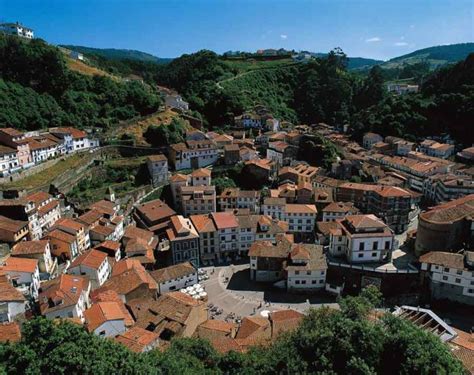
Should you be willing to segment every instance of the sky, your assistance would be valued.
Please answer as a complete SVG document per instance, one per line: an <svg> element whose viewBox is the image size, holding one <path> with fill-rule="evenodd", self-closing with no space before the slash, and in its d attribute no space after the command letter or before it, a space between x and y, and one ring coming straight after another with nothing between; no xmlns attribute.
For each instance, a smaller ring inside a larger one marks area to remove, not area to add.
<svg viewBox="0 0 474 375"><path fill-rule="evenodd" d="M139 50L161 57L174 57L208 48L220 54L229 50L251 51L267 48L281 48L319 52L327 52L335 47L341 47L347 55L373 58L385 60L430 46L474 41L474 0L179 0L0 0L0 22L19 22L34 29L35 35L53 44L70 44L101 48L122 48Z"/></svg>

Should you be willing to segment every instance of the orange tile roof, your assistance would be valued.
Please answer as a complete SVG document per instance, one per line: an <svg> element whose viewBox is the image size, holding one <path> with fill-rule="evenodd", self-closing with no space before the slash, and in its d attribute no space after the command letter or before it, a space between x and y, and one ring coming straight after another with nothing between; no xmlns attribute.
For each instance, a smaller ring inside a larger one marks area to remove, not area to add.
<svg viewBox="0 0 474 375"><path fill-rule="evenodd" d="M21 339L21 332L19 324L15 322L10 322L12 323L8 323L0 324L0 341L1 343L12 342L10 343L19 342Z"/></svg>
<svg viewBox="0 0 474 375"><path fill-rule="evenodd" d="M215 212L211 214L215 224L218 229L225 229L237 227L239 225L236 218L234 214L230 212Z"/></svg>
<svg viewBox="0 0 474 375"><path fill-rule="evenodd" d="M76 232L78 232L85 228L84 227L83 224L82 224L77 221L73 219L67 218L59 218L54 225L55 228L62 227L74 230Z"/></svg>
<svg viewBox="0 0 474 375"><path fill-rule="evenodd" d="M17 272L34 273L38 266L38 260L34 259L14 257L10 257L5 261L5 265L0 266L0 270L6 271Z"/></svg>
<svg viewBox="0 0 474 375"><path fill-rule="evenodd" d="M176 214L176 212L170 208L167 204L160 200L157 199L140 205L136 209L138 213L139 213L152 222L158 221L162 220L167 219Z"/></svg>
<svg viewBox="0 0 474 375"><path fill-rule="evenodd" d="M38 192L32 193L31 193L25 196L25 200L34 202L37 205L53 197L49 194L45 192L41 191Z"/></svg>
<svg viewBox="0 0 474 375"><path fill-rule="evenodd" d="M109 321L120 320L125 321L125 317L122 310L117 302L99 302L94 304L88 309L84 311L85 323L87 328L89 332L93 331L98 328L103 324Z"/></svg>
<svg viewBox="0 0 474 375"><path fill-rule="evenodd" d="M134 321L130 313L120 297L116 291L112 290L105 290L91 295L91 303L106 302L116 302L119 306L123 313L124 317L125 324L128 328L134 324Z"/></svg>
<svg viewBox="0 0 474 375"><path fill-rule="evenodd" d="M77 304L83 292L89 288L90 282L88 278L84 276L81 276L62 274L59 277L45 282L41 284L41 291L38 299L40 306L41 313L44 314L63 309L63 308ZM50 301L54 303L50 306Z"/></svg>
<svg viewBox="0 0 474 375"><path fill-rule="evenodd" d="M152 345L159 340L159 334L157 333L151 332L143 328L137 326L136 325L122 334L115 337L115 340L125 346L130 350L137 353L143 352L146 347Z"/></svg>
<svg viewBox="0 0 474 375"><path fill-rule="evenodd" d="M316 214L317 210L315 205L305 204L286 204L286 212L289 213L307 213Z"/></svg>
<svg viewBox="0 0 474 375"><path fill-rule="evenodd" d="M98 250L90 249L77 257L71 264L69 268L76 268L74 267L84 266L92 269L97 270L107 258L107 254Z"/></svg>
<svg viewBox="0 0 474 375"><path fill-rule="evenodd" d="M211 175L211 170L210 170L206 168L202 168L194 170L191 174L192 177L210 177Z"/></svg>
<svg viewBox="0 0 474 375"><path fill-rule="evenodd" d="M55 239L71 244L75 242L76 238L68 233L64 232L58 229L54 229L48 233L45 237L46 238L50 238Z"/></svg>
<svg viewBox="0 0 474 375"><path fill-rule="evenodd" d="M199 233L209 232L213 232L217 230L212 219L209 215L203 214L199 214L201 215L191 215L190 218L194 226Z"/></svg>
<svg viewBox="0 0 474 375"><path fill-rule="evenodd" d="M28 226L28 222L26 221L13 220L9 218L0 215L0 229L10 232L15 233L19 232L19 231L27 226Z"/></svg>
<svg viewBox="0 0 474 375"><path fill-rule="evenodd" d="M16 256L36 254L44 254L49 241L45 240L37 240L33 241L22 241L13 246L11 254L12 256Z"/></svg>
<svg viewBox="0 0 474 375"><path fill-rule="evenodd" d="M2 277L1 279L0 277L0 302L3 302L16 301L22 302L27 301L26 300L23 294L13 286L10 282L6 277Z"/></svg>

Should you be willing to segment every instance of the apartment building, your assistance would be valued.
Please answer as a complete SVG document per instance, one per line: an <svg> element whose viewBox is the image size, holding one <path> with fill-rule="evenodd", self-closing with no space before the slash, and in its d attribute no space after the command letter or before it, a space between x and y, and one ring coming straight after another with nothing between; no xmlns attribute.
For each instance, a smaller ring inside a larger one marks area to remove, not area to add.
<svg viewBox="0 0 474 375"><path fill-rule="evenodd" d="M218 241L219 245L219 250L222 258L226 259L231 256L235 256L238 252L239 248L238 240L239 224L234 214L230 212L212 212L211 215L215 226L217 230Z"/></svg>
<svg viewBox="0 0 474 375"><path fill-rule="evenodd" d="M173 264L176 264L187 261L199 265L199 236L191 220L180 215L172 217L170 221L170 228L165 231L169 240Z"/></svg>
<svg viewBox="0 0 474 375"><path fill-rule="evenodd" d="M399 247L392 230L378 218L374 215L348 215L340 223L340 230L336 229L330 233L329 253L333 256L345 256L349 263L383 262L391 259L391 251Z"/></svg>
<svg viewBox="0 0 474 375"><path fill-rule="evenodd" d="M359 211L352 202L332 202L322 209L322 222L334 221L342 219L347 215L351 215L358 214Z"/></svg>
<svg viewBox="0 0 474 375"><path fill-rule="evenodd" d="M285 220L285 216L286 198L278 198L268 197L264 199L261 210L263 214L277 220Z"/></svg>
<svg viewBox="0 0 474 375"><path fill-rule="evenodd" d="M255 213L259 212L260 208L260 191L252 190L242 190L239 188L226 188L221 194L218 198L218 207L220 211L224 211L236 209L249 209L250 212Z"/></svg>
<svg viewBox="0 0 474 375"><path fill-rule="evenodd" d="M419 146L420 151L426 154L426 155L441 158L446 159L455 154L455 150L454 145L448 144L440 143L436 141L428 139L425 139Z"/></svg>
<svg viewBox="0 0 474 375"><path fill-rule="evenodd" d="M168 163L168 159L162 154L158 154L156 155L152 155L147 158L147 167L154 187L162 185L167 183L169 178Z"/></svg>
<svg viewBox="0 0 474 375"><path fill-rule="evenodd" d="M265 240L274 243L277 236L285 234L288 230L288 226L286 222L275 220L270 217L263 215L235 215L239 225L238 241L239 255L242 256L247 255L247 253L252 244L257 240Z"/></svg>
<svg viewBox="0 0 474 375"><path fill-rule="evenodd" d="M414 195L410 192L402 188L382 185L374 185L354 183L344 183L337 188L336 195L338 201L347 202L353 202L355 206L364 213L372 213L383 219L386 224L397 233L401 233L408 228L409 220L409 214L415 199Z"/></svg>
<svg viewBox="0 0 474 375"><path fill-rule="evenodd" d="M474 305L474 252L470 251L466 251L462 253L453 253L437 251L432 251L421 256L419 260L424 277L424 282L429 288L433 299L446 299L465 304Z"/></svg>
<svg viewBox="0 0 474 375"><path fill-rule="evenodd" d="M288 230L290 233L301 234L312 234L314 231L317 218L317 210L315 205L305 204L286 204L285 209L285 213L283 219L289 226Z"/></svg>
<svg viewBox="0 0 474 375"><path fill-rule="evenodd" d="M418 256L431 251L457 251L461 249L471 249L473 244L474 230L474 223L473 219L474 207L474 194L466 196L434 207L427 211L423 212L419 215L419 219L415 247L415 251Z"/></svg>
<svg viewBox="0 0 474 375"><path fill-rule="evenodd" d="M12 148L7 146L0 145L0 177L6 177L22 169L18 159L18 152L16 148Z"/></svg>
<svg viewBox="0 0 474 375"><path fill-rule="evenodd" d="M452 200L460 198L467 195L474 194L474 182L471 176L465 175L457 175L450 173L448 174L438 174L429 177L424 181L423 188L423 196L432 202L438 204L451 201Z"/></svg>
<svg viewBox="0 0 474 375"><path fill-rule="evenodd" d="M181 210L184 216L189 217L190 215L201 214L212 212L216 211L216 195L215 186L184 186L180 188L180 192Z"/></svg>
<svg viewBox="0 0 474 375"><path fill-rule="evenodd" d="M188 140L188 141L181 143L171 145L169 156L171 163L174 166L175 170L190 169L202 168L214 164L219 158L219 152L217 147L211 140L195 141Z"/></svg>

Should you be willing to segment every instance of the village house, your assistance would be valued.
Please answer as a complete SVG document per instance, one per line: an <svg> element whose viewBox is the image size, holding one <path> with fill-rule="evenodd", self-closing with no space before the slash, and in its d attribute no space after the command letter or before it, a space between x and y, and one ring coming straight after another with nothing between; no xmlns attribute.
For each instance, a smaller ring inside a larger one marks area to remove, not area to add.
<svg viewBox="0 0 474 375"><path fill-rule="evenodd" d="M7 276L0 276L0 323L12 322L19 318L24 317L26 304L26 298L18 289L13 286Z"/></svg>
<svg viewBox="0 0 474 375"><path fill-rule="evenodd" d="M251 160L258 159L258 152L253 148L252 148L245 146L241 146L239 150L240 159L242 162L246 162Z"/></svg>
<svg viewBox="0 0 474 375"><path fill-rule="evenodd" d="M115 292L125 304L132 300L143 298L150 300L155 299L157 294L157 284L151 276L145 269L137 259L125 259L116 263L113 268L111 277L99 288L94 290L92 296L94 298L99 294L111 291Z"/></svg>
<svg viewBox="0 0 474 375"><path fill-rule="evenodd" d="M202 168L214 164L219 158L219 152L217 147L211 140L206 140L202 141L187 141L183 143L174 144L170 146L169 157L172 165L174 166L175 170L190 169Z"/></svg>
<svg viewBox="0 0 474 375"><path fill-rule="evenodd" d="M212 212L211 215L215 226L217 230L218 245L222 259L227 260L229 257L234 258L238 253L238 236L239 224L234 214L230 212Z"/></svg>
<svg viewBox="0 0 474 375"><path fill-rule="evenodd" d="M169 242L163 238L161 242L159 237L150 231L132 226L128 226L125 230L122 240L125 257L139 261L145 268L153 268L156 261L155 256L155 250L161 251L165 251L169 250Z"/></svg>
<svg viewBox="0 0 474 375"><path fill-rule="evenodd" d="M291 160L293 160L296 156L298 148L287 143L282 141L278 141L274 142L270 142L266 152L266 158L272 161L278 167L282 167L290 164Z"/></svg>
<svg viewBox="0 0 474 375"><path fill-rule="evenodd" d="M72 236L76 239L79 254L91 247L89 233L85 226L76 220L67 218L62 218L57 220L52 229L56 229L66 233Z"/></svg>
<svg viewBox="0 0 474 375"><path fill-rule="evenodd" d="M105 302L100 302L94 303L91 307L84 311L84 323L86 328L89 332L101 337L114 337L125 332L126 330L126 324L127 315L125 315L118 302L110 301Z"/></svg>
<svg viewBox="0 0 474 375"><path fill-rule="evenodd" d="M4 216L0 216L0 241L12 245L19 242L27 237L29 233L28 222L26 221L14 220Z"/></svg>
<svg viewBox="0 0 474 375"><path fill-rule="evenodd" d="M363 141L362 143L364 148L370 150L376 143L381 142L383 141L383 137L381 135L374 133L365 133L363 137Z"/></svg>
<svg viewBox="0 0 474 375"><path fill-rule="evenodd" d="M0 267L0 274L5 274L12 281L13 285L21 290L23 294L28 295L35 301L38 296L38 292L40 284L39 268L37 259L33 259L14 257L8 257Z"/></svg>
<svg viewBox="0 0 474 375"><path fill-rule="evenodd" d="M116 262L120 261L121 257L121 246L120 242L116 241L105 241L95 246L94 249L106 253L109 259L109 263L113 266Z"/></svg>
<svg viewBox="0 0 474 375"><path fill-rule="evenodd" d="M136 321L136 326L157 334L163 342L168 343L172 338L183 337L192 337L199 325L207 320L207 306L205 302L195 299L188 295L175 290L160 296L157 300L143 299L138 299L129 303L129 307Z"/></svg>
<svg viewBox="0 0 474 375"><path fill-rule="evenodd" d="M474 230L473 218L474 206L474 194L472 194L434 207L424 212L420 213L419 218L415 246L415 251L418 256L434 250L439 251L457 251L463 249L469 249L473 246Z"/></svg>
<svg viewBox="0 0 474 375"><path fill-rule="evenodd" d="M123 333L115 337L114 340L119 343L127 347L131 351L136 353L140 353L147 352L156 348L159 347L160 341L159 334L155 333L139 327L135 326Z"/></svg>
<svg viewBox="0 0 474 375"><path fill-rule="evenodd" d="M199 242L200 256L201 262L205 265L212 264L215 262L219 262L220 258L220 254L218 244L219 244L217 230L211 215L209 214L203 214L199 215L191 215L190 218L199 236Z"/></svg>
<svg viewBox="0 0 474 375"><path fill-rule="evenodd" d="M169 178L168 165L168 159L162 154L158 154L156 155L152 155L147 158L147 167L154 187L162 185L167 183Z"/></svg>
<svg viewBox="0 0 474 375"><path fill-rule="evenodd" d="M174 265L149 272L158 285L158 293L163 294L172 291L176 291L198 283L198 276L197 269L189 262L185 262Z"/></svg>
<svg viewBox="0 0 474 375"><path fill-rule="evenodd" d="M0 144L10 147L17 150L17 154L18 162L21 167L25 169L30 167L34 164L32 159L31 152L29 146L28 141L25 140L25 135L21 132L16 129L12 128L0 128Z"/></svg>
<svg viewBox="0 0 474 375"><path fill-rule="evenodd" d="M457 157L459 157L463 161L472 163L474 160L474 146L472 146L464 149L457 153Z"/></svg>
<svg viewBox="0 0 474 375"><path fill-rule="evenodd" d="M6 177L22 169L18 159L18 150L7 146L0 145L0 177Z"/></svg>
<svg viewBox="0 0 474 375"><path fill-rule="evenodd" d="M474 305L474 252L470 251L466 251L463 253L453 253L437 251L432 251L421 256L419 260L424 277L424 282L430 289L432 298L437 299L447 299L465 304Z"/></svg>
<svg viewBox="0 0 474 375"><path fill-rule="evenodd" d="M66 274L62 274L56 278L41 284L40 293L38 299L41 314L49 319L62 318L79 318L83 323L84 319L84 312L89 305L90 283L87 277Z"/></svg>
<svg viewBox="0 0 474 375"><path fill-rule="evenodd" d="M167 204L160 200L156 199L139 205L136 207L132 217L136 222L138 227L149 230L156 233L164 232L168 226L172 216L176 215L176 212L170 208Z"/></svg>
<svg viewBox="0 0 474 375"><path fill-rule="evenodd" d="M58 128L50 128L48 131L56 137L62 139L65 145L66 153L70 153L79 151L87 149L98 146L97 140L91 139L85 131L81 130L71 127L62 127Z"/></svg>
<svg viewBox="0 0 474 375"><path fill-rule="evenodd" d="M178 109L182 111L188 111L189 109L189 103L185 101L184 100L180 95L176 94L170 94L165 96L165 105L170 108L173 108Z"/></svg>
<svg viewBox="0 0 474 375"><path fill-rule="evenodd" d="M237 164L240 160L240 149L238 145L236 144L230 144L224 146L224 163L227 165L233 165Z"/></svg>
<svg viewBox="0 0 474 375"><path fill-rule="evenodd" d="M199 236L190 219L184 217L180 215L172 216L170 226L166 232L167 236L169 240L173 264L176 264L187 261L195 262L197 265L199 260Z"/></svg>
<svg viewBox="0 0 474 375"><path fill-rule="evenodd" d="M399 247L392 230L378 218L374 215L347 215L340 223L340 230L335 230L330 236L329 253L333 256L345 256L349 263L383 262L390 260L392 251Z"/></svg>
<svg viewBox="0 0 474 375"><path fill-rule="evenodd" d="M11 253L11 256L14 257L34 259L38 260L38 264L40 273L46 273L48 278L56 273L57 267L57 259L52 257L51 252L51 248L49 240L39 240L37 241L22 241L13 246Z"/></svg>
<svg viewBox="0 0 474 375"><path fill-rule="evenodd" d="M285 220L285 216L286 198L278 198L268 197L264 199L262 206L262 213L265 215L277 220Z"/></svg>
<svg viewBox="0 0 474 375"><path fill-rule="evenodd" d="M87 276L91 283L92 290L102 285L108 278L111 272L110 265L107 258L107 254L97 250L91 249L78 256L70 265L68 269L68 274Z"/></svg>
<svg viewBox="0 0 474 375"><path fill-rule="evenodd" d="M296 185L308 183L312 185L319 170L319 168L311 166L304 163L300 163L293 166L284 167L279 170L278 178L280 182L291 181Z"/></svg>
<svg viewBox="0 0 474 375"><path fill-rule="evenodd" d="M58 229L53 229L42 238L50 242L51 250L52 255L62 261L72 260L79 254L78 245L76 237L70 234Z"/></svg>
<svg viewBox="0 0 474 375"><path fill-rule="evenodd" d="M248 176L249 179L255 179L256 181L263 182L271 181L274 179L276 172L277 164L272 161L273 160L267 159L253 159L244 163L243 173Z"/></svg>
<svg viewBox="0 0 474 375"><path fill-rule="evenodd" d="M293 246L288 256L288 259L284 265L284 268L286 272L287 286L288 291L303 291L307 292L311 291L324 290L326 282L326 273L328 266L324 255L322 246L310 244L298 244Z"/></svg>
<svg viewBox="0 0 474 375"><path fill-rule="evenodd" d="M24 26L17 22L15 23L0 23L0 32L3 33L16 36L23 38L29 39L33 39L34 37L34 33L32 29Z"/></svg>
<svg viewBox="0 0 474 375"><path fill-rule="evenodd" d="M425 139L419 146L421 152L422 152L429 156L437 157L445 159L453 155L455 151L454 145L448 144L440 143L436 141L428 139Z"/></svg>
<svg viewBox="0 0 474 375"><path fill-rule="evenodd" d="M283 221L287 222L289 226L288 232L301 235L311 235L314 231L315 225L317 218L317 210L315 205L305 204L286 204L284 211Z"/></svg>

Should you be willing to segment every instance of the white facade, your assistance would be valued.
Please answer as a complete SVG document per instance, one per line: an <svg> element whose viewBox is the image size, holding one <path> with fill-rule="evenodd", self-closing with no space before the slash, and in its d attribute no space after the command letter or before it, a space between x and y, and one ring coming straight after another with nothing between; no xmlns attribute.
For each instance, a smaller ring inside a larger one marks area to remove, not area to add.
<svg viewBox="0 0 474 375"><path fill-rule="evenodd" d="M79 297L77 304L65 306L64 308L58 309L54 311L47 312L43 315L49 319L62 318L79 318L84 323L84 312L87 308L89 304L88 296L88 292L83 291Z"/></svg>
<svg viewBox="0 0 474 375"><path fill-rule="evenodd" d="M30 39L34 38L34 34L33 30L25 27L18 23L2 23L4 24L0 24L0 32L25 38Z"/></svg>
<svg viewBox="0 0 474 375"><path fill-rule="evenodd" d="M0 323L6 322L10 322L14 321L15 317L19 315L23 315L25 313L25 309L26 301L9 301L5 302L0 302Z"/></svg>
<svg viewBox="0 0 474 375"><path fill-rule="evenodd" d="M30 295L35 300L38 296L38 292L40 284L39 270L38 265L34 272L27 272L8 270L4 270L7 275L13 280L13 286L17 287Z"/></svg>
<svg viewBox="0 0 474 375"><path fill-rule="evenodd" d="M109 320L105 322L98 327L94 330L94 334L101 337L114 337L126 331L126 329L124 319L117 319L115 320Z"/></svg>
<svg viewBox="0 0 474 375"><path fill-rule="evenodd" d="M167 183L169 175L168 168L168 162L166 158L160 159L149 158L147 161L147 165L150 175L152 179L153 186L158 186Z"/></svg>
<svg viewBox="0 0 474 375"><path fill-rule="evenodd" d="M198 276L197 272L196 272L177 278L160 282L158 285L158 290L160 294L167 293L167 292L179 290L198 283Z"/></svg>
<svg viewBox="0 0 474 375"><path fill-rule="evenodd" d="M283 153L273 149L269 148L268 147L266 154L266 158L272 161L278 165L281 166L283 165Z"/></svg>
<svg viewBox="0 0 474 375"><path fill-rule="evenodd" d="M68 271L69 275L70 274L81 276L88 276L91 283L93 289L98 287L102 285L108 278L111 272L110 265L106 256L98 269L90 267L83 264L79 265L75 267L71 267Z"/></svg>
<svg viewBox="0 0 474 375"><path fill-rule="evenodd" d="M284 219L289 225L289 232L302 233L310 233L314 232L316 220L317 213L315 209L314 213L302 212L286 212Z"/></svg>
<svg viewBox="0 0 474 375"><path fill-rule="evenodd" d="M308 270L304 271L296 270L288 270L287 279L287 288L293 290L298 289L303 290L307 289L308 290L321 289L325 288L326 280L326 270Z"/></svg>
<svg viewBox="0 0 474 375"><path fill-rule="evenodd" d="M11 151L13 152L7 152L0 154L0 176L5 177L3 176L8 176L15 172L20 170L21 168L18 158L16 149Z"/></svg>
<svg viewBox="0 0 474 375"><path fill-rule="evenodd" d="M346 244L346 252L347 260L351 263L380 261L384 252L391 251L393 250L394 240L394 236L382 236L380 237L354 238L348 238Z"/></svg>

